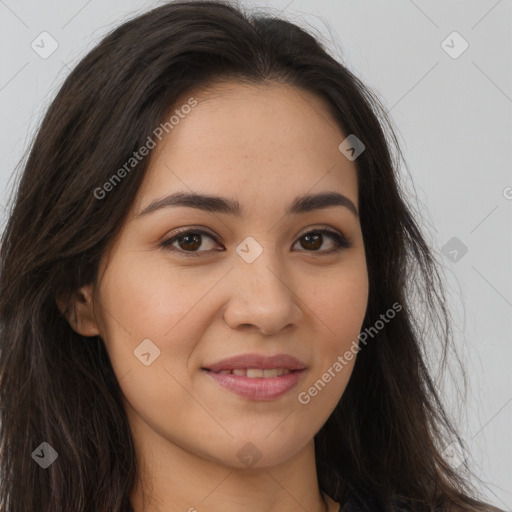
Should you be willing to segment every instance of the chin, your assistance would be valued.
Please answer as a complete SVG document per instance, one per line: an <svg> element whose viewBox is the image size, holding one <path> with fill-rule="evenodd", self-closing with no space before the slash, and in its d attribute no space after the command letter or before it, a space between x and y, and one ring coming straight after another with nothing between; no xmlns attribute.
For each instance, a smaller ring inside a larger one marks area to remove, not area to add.
<svg viewBox="0 0 512 512"><path fill-rule="evenodd" d="M275 424L273 432L272 429L255 431L254 435L236 436L224 448L221 453L210 454L209 458L224 465L235 468L256 469L262 469L272 467L283 463L289 460L298 454L309 442L313 440L313 433L300 436L288 434L282 430L278 433Z"/></svg>

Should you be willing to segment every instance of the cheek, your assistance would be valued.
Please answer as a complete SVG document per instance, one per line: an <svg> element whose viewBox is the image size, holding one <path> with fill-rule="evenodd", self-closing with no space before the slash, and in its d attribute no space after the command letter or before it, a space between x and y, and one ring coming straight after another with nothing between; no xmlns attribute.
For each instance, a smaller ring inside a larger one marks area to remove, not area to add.
<svg viewBox="0 0 512 512"><path fill-rule="evenodd" d="M319 339L323 340L330 348L329 353L333 350L341 350L353 340L357 340L363 323L368 301L368 280L366 268L363 260L340 270L335 276L331 276L327 279L317 280L316 287L311 282L311 287L314 291L305 302L311 310L311 314L317 319L317 323L323 334Z"/></svg>
<svg viewBox="0 0 512 512"><path fill-rule="evenodd" d="M161 262L137 265L133 258L119 259L110 263L100 285L100 331L110 357L113 368L123 390L130 396L141 396L143 401L150 398L158 389L171 389L175 384L166 369L180 382L188 380L190 356L201 337L205 315L201 311L204 307L208 290L214 286L216 280L192 275L191 269L182 270L172 269ZM136 382L136 389L123 389L129 382Z"/></svg>
<svg viewBox="0 0 512 512"><path fill-rule="evenodd" d="M190 318L198 306L204 301L206 296L217 280L214 276L199 275L199 272L192 268L172 268L164 261L142 262L143 254L138 264L136 258L119 259L111 264L101 283L101 304L105 312L103 316L105 333L108 339L115 339L114 332L125 337L129 335L133 343L148 338L165 345L171 339L182 339L175 334L186 325L191 325Z"/></svg>
<svg viewBox="0 0 512 512"><path fill-rule="evenodd" d="M349 381L358 354L358 339L364 319L368 298L368 278L364 260L359 259L352 265L347 265L329 279L317 279L317 285L307 301L315 326L314 332L316 361L310 377L298 392L298 400L309 412L309 418L316 417L320 425L326 420L340 399Z"/></svg>

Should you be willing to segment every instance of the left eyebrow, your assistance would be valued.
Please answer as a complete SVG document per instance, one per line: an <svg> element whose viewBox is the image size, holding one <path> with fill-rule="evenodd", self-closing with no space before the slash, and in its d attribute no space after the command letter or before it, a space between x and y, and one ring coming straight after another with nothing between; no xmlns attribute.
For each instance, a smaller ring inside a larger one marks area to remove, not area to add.
<svg viewBox="0 0 512 512"><path fill-rule="evenodd" d="M215 196L186 192L177 192L152 202L137 215L137 217L143 216L164 208L173 207L188 207L216 213L221 213L234 215L239 217L243 215L243 210L239 202L236 200ZM286 211L286 215L293 214L298 214L323 209L334 206L339 206L349 209L358 218L358 212L356 206L349 198L342 194L335 192L324 192L320 193L300 196L296 197Z"/></svg>

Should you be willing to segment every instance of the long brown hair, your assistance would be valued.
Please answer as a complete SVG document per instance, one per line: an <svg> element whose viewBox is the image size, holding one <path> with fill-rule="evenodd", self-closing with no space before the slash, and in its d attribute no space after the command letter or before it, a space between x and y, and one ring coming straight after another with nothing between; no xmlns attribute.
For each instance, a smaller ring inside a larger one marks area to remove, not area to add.
<svg viewBox="0 0 512 512"><path fill-rule="evenodd" d="M2 239L0 289L0 396L1 412L0 457L0 512L33 512L130 511L129 495L139 474L132 436L121 402L121 391L101 337L84 338L73 331L56 306L56 298L97 280L98 263L108 244L119 232L145 174L149 158L145 158L102 199L96 192L147 140L181 94L220 79L256 84L285 83L316 95L327 101L333 118L345 134L355 134L367 148L357 159L360 215L370 282L369 300L363 329L370 328L395 301L404 309L365 344L357 358L349 384L332 415L314 439L320 488L341 503L352 492L362 503L387 511L402 500L417 511L498 510L480 503L469 479L446 462L441 452L451 441L462 442L446 413L425 362L425 346L438 343L445 359L451 339L451 330L438 265L413 216L397 177L401 151L385 110L374 93L323 48L315 38L296 25L273 16L250 15L224 1L182 1L164 5L122 24L91 50L68 76L45 116L28 155ZM34 462L42 443L48 443L59 456L46 470ZM435 329L426 331L413 307L413 297Z"/></svg>

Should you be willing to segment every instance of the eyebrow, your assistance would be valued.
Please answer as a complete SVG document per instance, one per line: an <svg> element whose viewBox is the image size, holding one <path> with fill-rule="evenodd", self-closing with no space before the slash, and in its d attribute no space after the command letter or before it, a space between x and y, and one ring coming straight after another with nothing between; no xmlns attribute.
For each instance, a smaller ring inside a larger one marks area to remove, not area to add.
<svg viewBox="0 0 512 512"><path fill-rule="evenodd" d="M152 213L163 208L174 207L189 207L215 213L231 214L237 216L243 216L243 210L240 204L237 200L191 192L177 192L163 198L153 201L136 216L139 217ZM344 195L336 192L325 192L321 193L300 196L296 197L286 211L286 215L303 213L323 209L334 206L340 206L348 209L353 213L355 217L358 217L358 212L356 207L350 199Z"/></svg>

